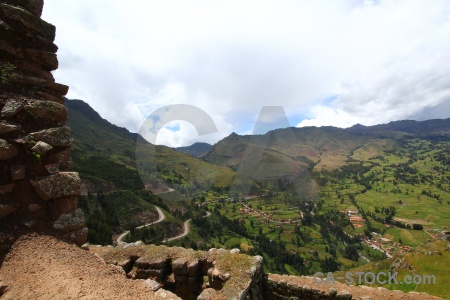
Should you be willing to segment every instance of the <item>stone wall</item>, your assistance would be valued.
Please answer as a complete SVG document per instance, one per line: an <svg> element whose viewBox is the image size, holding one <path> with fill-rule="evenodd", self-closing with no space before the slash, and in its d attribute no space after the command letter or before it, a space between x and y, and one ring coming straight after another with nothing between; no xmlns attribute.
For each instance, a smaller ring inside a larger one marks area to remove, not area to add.
<svg viewBox="0 0 450 300"><path fill-rule="evenodd" d="M9 247L16 237L28 231L43 231L68 238L79 244L86 242L87 230L84 226L84 216L81 210L77 209L77 197L80 192L80 180L78 173L70 172L70 148L71 144L70 129L64 126L67 118L67 111L63 104L63 98L69 87L55 82L51 72L59 67L56 52L58 48L54 43L55 35L55 27L40 18L43 7L43 0L5 0L0 2L0 192L0 247L4 249Z"/></svg>
<svg viewBox="0 0 450 300"><path fill-rule="evenodd" d="M143 245L142 242L138 242L114 247L110 246L106 247L87 245L82 247L103 258L106 263L115 265L122 270L128 278L138 280L145 280L154 291L161 289L169 290L177 295L182 299L197 299L201 300L222 299L263 299L263 273L262 256L249 256L240 254L238 249L229 250L212 248L208 251L196 251L184 248L149 245Z"/></svg>
<svg viewBox="0 0 450 300"><path fill-rule="evenodd" d="M109 246L105 247L85 244L83 248L94 253L103 259L105 263L117 266L128 278L136 280L145 280L152 290L171 291L182 299L214 300L220 299L259 300L265 299L294 300L298 299L315 300L319 299L330 300L344 300L359 299L363 300L378 299L407 299L416 300L429 299L437 300L441 298L422 293L414 292L405 293L397 290L391 290L381 287L355 286L334 282L318 284L311 276L293 276L264 273L262 256L253 257L241 254L238 249L229 250L212 248L208 251L196 251L184 248L149 245L145 245L141 242L136 242L115 247Z"/></svg>

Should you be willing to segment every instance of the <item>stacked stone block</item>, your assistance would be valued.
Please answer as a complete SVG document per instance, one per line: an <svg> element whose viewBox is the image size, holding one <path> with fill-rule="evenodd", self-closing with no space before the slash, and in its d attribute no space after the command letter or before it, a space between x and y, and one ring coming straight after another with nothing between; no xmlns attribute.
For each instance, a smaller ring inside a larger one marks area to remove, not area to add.
<svg viewBox="0 0 450 300"><path fill-rule="evenodd" d="M167 258L147 257L143 257L136 260L134 265L136 268L134 277L138 279L146 279L150 278L154 280L159 282L163 282L167 277L170 273L170 260Z"/></svg>
<svg viewBox="0 0 450 300"><path fill-rule="evenodd" d="M176 258L172 263L172 270L174 275L175 291L176 295L182 295L184 299L195 299L201 289L202 285L202 281L201 262L198 260L190 260L183 258Z"/></svg>
<svg viewBox="0 0 450 300"><path fill-rule="evenodd" d="M71 144L70 129L64 125L67 118L67 111L63 104L63 98L69 87L55 82L51 72L59 67L56 55L57 47L54 43L55 27L40 18L43 7L43 0L7 0L0 3L0 71L1 75L0 90L0 247L7 248L18 235L28 231L42 231L62 236L80 244L86 242L87 230L84 226L84 216L81 210L77 209L77 197L80 193L80 179L78 173L70 172L70 148Z"/></svg>

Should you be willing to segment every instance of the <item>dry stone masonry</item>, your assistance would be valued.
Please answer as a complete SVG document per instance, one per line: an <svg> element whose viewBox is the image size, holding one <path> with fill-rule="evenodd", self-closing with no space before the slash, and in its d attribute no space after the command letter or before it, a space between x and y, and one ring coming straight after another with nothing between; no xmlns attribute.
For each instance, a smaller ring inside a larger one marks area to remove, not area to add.
<svg viewBox="0 0 450 300"><path fill-rule="evenodd" d="M177 247L146 245L138 242L134 244L120 245L116 247L103 247L92 245L85 245L84 248L103 258L106 263L115 265L123 271L125 276L133 280L144 280L153 291L168 290L183 299L210 299L263 299L263 261L261 256L251 256L240 254L238 250L212 249L208 251L198 251Z"/></svg>
<svg viewBox="0 0 450 300"><path fill-rule="evenodd" d="M63 98L69 87L55 82L51 72L59 67L56 54L58 47L54 44L55 34L55 27L41 19L43 0L4 0L0 4L0 145L0 251L8 248L18 235L28 231L43 231L67 238L79 244L86 242L87 230L84 226L84 216L81 210L77 209L77 197L80 193L80 179L78 173L70 172L70 148L71 144L70 129L64 125L67 118L67 111L63 104Z"/></svg>
<svg viewBox="0 0 450 300"><path fill-rule="evenodd" d="M182 299L212 300L219 299L254 300L269 299L278 300L296 300L300 299L311 300L345 300L358 299L362 300L379 299L407 299L414 300L433 299L437 300L442 298L431 296L425 293L393 291L381 287L351 286L337 282L332 284L317 284L311 276L294 276L271 274L265 274L263 267L263 258L259 256L251 256L240 254L238 249L227 250L223 249L211 249L207 251L198 251L176 247L145 245L141 242L137 242L115 247L109 246L105 247L85 244L83 248L99 256L108 264L115 265L126 276L132 280L145 280L152 291L171 292Z"/></svg>

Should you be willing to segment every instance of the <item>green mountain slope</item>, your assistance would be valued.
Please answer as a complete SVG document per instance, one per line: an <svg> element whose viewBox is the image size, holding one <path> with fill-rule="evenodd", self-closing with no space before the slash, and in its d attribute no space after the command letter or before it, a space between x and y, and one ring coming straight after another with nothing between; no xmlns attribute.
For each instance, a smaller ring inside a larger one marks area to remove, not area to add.
<svg viewBox="0 0 450 300"><path fill-rule="evenodd" d="M198 158L205 154L207 152L212 148L212 145L205 143L198 142L189 146L181 147L174 148L176 151L190 155Z"/></svg>
<svg viewBox="0 0 450 300"><path fill-rule="evenodd" d="M439 120L417 121L398 121L387 124L371 126L356 125L346 129L331 127L319 127L289 128L273 130L263 135L241 136L234 133L220 141L204 156L206 161L216 164L230 167L237 171L241 167L245 153L253 153L256 145L268 156L276 156L275 160L284 162L289 165L293 165L295 170L301 170L307 163L316 170L333 170L346 164L355 150L370 145L375 153L398 148L398 140L404 137L423 137L439 139L444 138L450 134L450 119ZM245 165L243 172L247 172ZM255 160L255 156L249 156L250 157Z"/></svg>
<svg viewBox="0 0 450 300"><path fill-rule="evenodd" d="M164 146L155 146L145 141L136 134L130 132L124 128L117 127L102 118L87 104L80 100L66 100L65 104L69 112L68 125L72 130L73 142L72 155L73 163L72 167L74 171L78 171L85 179L98 182L104 181L111 182L119 189L132 190L138 190L152 185L154 191L167 190L170 183L188 186L194 182L201 184L211 183L218 188L224 188L230 185L234 175L232 169L216 166ZM146 175L145 187L140 175L136 169L135 151L142 153L148 153L148 159L142 162L152 165ZM155 153L156 163L152 164L151 153Z"/></svg>

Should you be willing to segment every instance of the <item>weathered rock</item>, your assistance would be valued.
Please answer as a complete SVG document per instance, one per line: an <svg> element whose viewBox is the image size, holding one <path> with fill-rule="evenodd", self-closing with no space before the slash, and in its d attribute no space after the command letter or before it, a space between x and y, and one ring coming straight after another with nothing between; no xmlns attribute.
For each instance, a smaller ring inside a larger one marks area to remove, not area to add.
<svg viewBox="0 0 450 300"><path fill-rule="evenodd" d="M205 288L197 298L197 300L213 300L217 298L217 291L212 288Z"/></svg>
<svg viewBox="0 0 450 300"><path fill-rule="evenodd" d="M157 291L161 287L159 283L151 279L146 279L145 282L149 287L152 291Z"/></svg>
<svg viewBox="0 0 450 300"><path fill-rule="evenodd" d="M15 115L23 109L23 105L20 103L14 100L8 100L2 109L0 114L2 118L6 118L11 117Z"/></svg>
<svg viewBox="0 0 450 300"><path fill-rule="evenodd" d="M122 267L125 272L125 273L129 273L131 270L133 266L133 261L130 259L125 259L127 260L120 261L117 265L121 267Z"/></svg>
<svg viewBox="0 0 450 300"><path fill-rule="evenodd" d="M163 278L164 273L165 275L165 269L142 269L138 268L137 270L136 268L136 278L139 279L145 279L152 278L158 281L161 281Z"/></svg>
<svg viewBox="0 0 450 300"><path fill-rule="evenodd" d="M7 18L21 23L29 31L38 34L49 40L53 41L55 37L55 26L44 21L38 17L25 10L21 8L2 3L0 3L0 9Z"/></svg>
<svg viewBox="0 0 450 300"><path fill-rule="evenodd" d="M188 276L190 277L194 277L198 272L199 268L199 264L198 260L196 260L189 262L189 264L187 266L188 272Z"/></svg>
<svg viewBox="0 0 450 300"><path fill-rule="evenodd" d="M0 204L0 219L4 218L15 212L17 209L17 208L11 205L7 204Z"/></svg>
<svg viewBox="0 0 450 300"><path fill-rule="evenodd" d="M54 219L58 218L61 214L67 213L73 211L77 208L78 200L77 202L77 197L73 196L71 197L67 197L50 200L48 202L50 210L51 215Z"/></svg>
<svg viewBox="0 0 450 300"><path fill-rule="evenodd" d="M38 225L39 221L34 219L30 220L24 220L22 221L23 225L29 229L33 229L34 228Z"/></svg>
<svg viewBox="0 0 450 300"><path fill-rule="evenodd" d="M34 190L43 200L47 200L60 198L70 196L78 196L80 193L80 187L81 181L78 172L61 172L36 180L30 180L30 184L32 185Z"/></svg>
<svg viewBox="0 0 450 300"><path fill-rule="evenodd" d="M41 155L43 155L52 150L53 148L52 146L44 142L40 141L38 141L31 149L32 151L37 153Z"/></svg>
<svg viewBox="0 0 450 300"><path fill-rule="evenodd" d="M18 152L17 148L6 141L2 139L0 139L0 160L8 160L14 158L18 153Z"/></svg>
<svg viewBox="0 0 450 300"><path fill-rule="evenodd" d="M38 211L44 208L41 204L40 204L32 203L34 204L30 204L28 205L28 209L31 213L32 212Z"/></svg>
<svg viewBox="0 0 450 300"><path fill-rule="evenodd" d="M152 258L146 257L142 257L135 261L135 266L142 269L163 269L166 263L166 258L156 258L150 257Z"/></svg>
<svg viewBox="0 0 450 300"><path fill-rule="evenodd" d="M13 189L15 186L15 184L8 184L0 186L0 195L3 195L12 193Z"/></svg>
<svg viewBox="0 0 450 300"><path fill-rule="evenodd" d="M67 147L71 146L72 141L71 137L71 133L70 129L66 126L60 127L47 129L29 134L28 139L36 141L42 141L47 143L53 146L58 146Z"/></svg>
<svg viewBox="0 0 450 300"><path fill-rule="evenodd" d="M21 164L15 164L17 165L12 165L10 168L10 176L12 181L18 181L24 179L26 176L26 169L25 165Z"/></svg>
<svg viewBox="0 0 450 300"><path fill-rule="evenodd" d="M85 220L84 212L80 209L76 209L75 211L68 213L61 214L57 220L53 223L53 228L63 233L71 232L83 228Z"/></svg>
<svg viewBox="0 0 450 300"><path fill-rule="evenodd" d="M53 162L58 164L59 166L59 170L62 171L69 171L70 169L70 153L69 149L63 149L65 150L53 154Z"/></svg>
<svg viewBox="0 0 450 300"><path fill-rule="evenodd" d="M236 248L230 250L230 254L239 254L240 252L240 250Z"/></svg>
<svg viewBox="0 0 450 300"><path fill-rule="evenodd" d="M155 299L176 300L182 300L182 298L181 298L169 291L162 289L160 289L156 291L154 295Z"/></svg>
<svg viewBox="0 0 450 300"><path fill-rule="evenodd" d="M182 258L178 258L172 262L172 269L174 274L177 275L187 275L188 273L187 265L188 261L186 259Z"/></svg>
<svg viewBox="0 0 450 300"><path fill-rule="evenodd" d="M15 5L19 6L23 8L34 15L38 17L40 17L42 13L43 4L43 0L16 0L14 1Z"/></svg>
<svg viewBox="0 0 450 300"><path fill-rule="evenodd" d="M52 122L61 125L66 121L67 117L67 109L61 104L51 101L45 101L35 100L25 105L25 109L32 117L39 118L45 121Z"/></svg>
<svg viewBox="0 0 450 300"><path fill-rule="evenodd" d="M0 133L1 135L13 132L20 131L22 126L18 125L11 124L5 121L0 121Z"/></svg>
<svg viewBox="0 0 450 300"><path fill-rule="evenodd" d="M9 289L8 285L2 281L0 279L0 296L4 295Z"/></svg>
<svg viewBox="0 0 450 300"><path fill-rule="evenodd" d="M79 246L84 244L87 240L88 228L85 227L77 230L76 230L64 235L65 238L69 239Z"/></svg>
<svg viewBox="0 0 450 300"><path fill-rule="evenodd" d="M33 49L27 49L25 50L28 59L41 65L44 70L48 71L52 71L57 69L58 67L58 61L55 53L45 51L41 51Z"/></svg>
<svg viewBox="0 0 450 300"><path fill-rule="evenodd" d="M337 295L337 299L346 300L350 300L352 299L352 295L349 291L345 290L341 290Z"/></svg>
<svg viewBox="0 0 450 300"><path fill-rule="evenodd" d="M175 282L179 284L184 284L188 282L188 276L186 275L175 275L174 278L175 278Z"/></svg>
<svg viewBox="0 0 450 300"><path fill-rule="evenodd" d="M59 164L48 164L44 166L48 173L51 174L55 174L60 172L59 168Z"/></svg>
<svg viewBox="0 0 450 300"><path fill-rule="evenodd" d="M210 286L213 288L217 290L221 289L225 281L221 276L219 269L215 268L210 268L207 273Z"/></svg>

